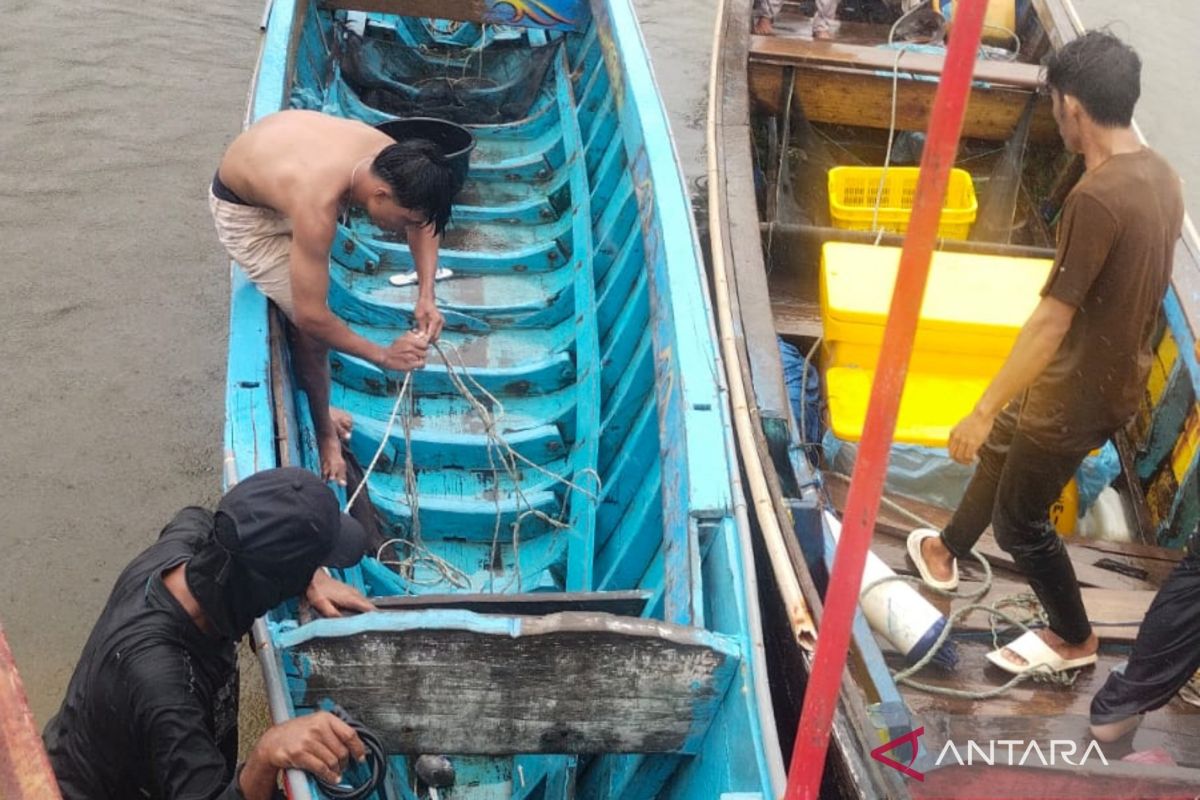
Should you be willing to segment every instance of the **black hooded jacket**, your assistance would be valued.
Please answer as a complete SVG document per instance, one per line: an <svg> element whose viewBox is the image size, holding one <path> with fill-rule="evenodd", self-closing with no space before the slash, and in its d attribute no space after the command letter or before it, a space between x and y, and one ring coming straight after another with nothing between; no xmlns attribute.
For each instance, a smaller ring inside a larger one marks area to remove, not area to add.
<svg viewBox="0 0 1200 800"><path fill-rule="evenodd" d="M162 574L203 549L214 527L213 513L193 506L180 511L162 531L157 542L141 554L121 573L79 660L58 714L45 726L44 739L65 800L133 800L140 797L167 800L231 800L242 797L234 782L237 748L237 670L235 640L205 635L163 585Z"/></svg>

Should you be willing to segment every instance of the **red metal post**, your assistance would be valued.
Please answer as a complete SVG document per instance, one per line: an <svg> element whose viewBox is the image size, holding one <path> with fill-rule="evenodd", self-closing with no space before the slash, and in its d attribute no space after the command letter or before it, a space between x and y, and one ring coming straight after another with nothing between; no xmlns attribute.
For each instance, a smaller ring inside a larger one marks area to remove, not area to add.
<svg viewBox="0 0 1200 800"><path fill-rule="evenodd" d="M22 683L16 669L15 663L0 624L0 798L7 800L60 800L61 796L40 737L34 724Z"/></svg>
<svg viewBox="0 0 1200 800"><path fill-rule="evenodd" d="M847 497L840 539L834 558L809 679L790 765L786 800L818 800L832 720L838 700L841 677L850 644L853 617L858 602L864 566L876 518L897 416L950 170L954 164L988 0L958 0L944 69L935 97L911 217L904 243L865 424Z"/></svg>

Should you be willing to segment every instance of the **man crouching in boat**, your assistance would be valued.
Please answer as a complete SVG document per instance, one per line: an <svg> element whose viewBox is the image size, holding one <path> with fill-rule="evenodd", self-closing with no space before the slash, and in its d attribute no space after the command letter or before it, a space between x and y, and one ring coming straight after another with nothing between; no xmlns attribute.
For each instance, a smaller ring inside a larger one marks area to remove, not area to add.
<svg viewBox="0 0 1200 800"><path fill-rule="evenodd" d="M287 110L265 117L237 137L227 149L210 188L210 205L221 244L261 291L278 305L292 323L291 346L297 377L309 400L317 436L323 477L345 484L345 467L338 438L349 436L350 416L330 409L329 348L357 356L387 370L405 371L424 367L428 344L437 340L445 321L433 297L439 239L450 217L452 199L459 186L439 147L431 142L419 140L400 142L364 123L303 110ZM363 208L375 224L386 230L405 233L416 267L420 290L414 313L416 328L383 347L356 334L328 309L329 258L339 218L351 205Z"/></svg>
<svg viewBox="0 0 1200 800"><path fill-rule="evenodd" d="M1082 155L1087 169L1064 203L1054 265L1035 310L1021 330L1009 356L972 411L951 432L948 451L957 462L980 462L950 523L940 532L920 528L909 536L908 551L926 583L946 589L957 586L957 559L966 558L990 521L999 546L1012 555L1048 614L1048 629L1027 633L987 658L1012 674L1037 670L1056 672L1094 664L1098 647L1066 549L1049 522L1048 511L1087 454L1123 428L1138 409L1152 359L1151 348L1184 215L1180 179L1162 158L1142 145L1130 122L1140 90L1140 60L1133 50L1110 34L1092 31L1066 45L1050 57L1046 76L1058 128L1068 150Z"/></svg>
<svg viewBox="0 0 1200 800"><path fill-rule="evenodd" d="M156 543L135 558L121 573L80 657L61 708L43 731L46 745L64 800L192 799L259 800L276 797L278 772L297 767L334 783L350 757L364 758L364 747L352 728L327 711L306 715L268 729L236 770L238 693L236 645L258 617L285 600L304 593L315 609L326 616L374 608L358 591L327 576L321 565L344 567L359 562L368 544L364 528L340 511L334 492L313 473L295 467L258 472L235 486L221 499L215 513L196 507L185 508L162 530Z"/></svg>

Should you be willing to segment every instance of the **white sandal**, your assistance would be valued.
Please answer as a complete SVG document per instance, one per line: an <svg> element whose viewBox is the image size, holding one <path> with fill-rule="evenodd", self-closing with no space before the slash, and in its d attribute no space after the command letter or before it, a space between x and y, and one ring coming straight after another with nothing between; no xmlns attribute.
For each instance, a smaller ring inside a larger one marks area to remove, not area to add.
<svg viewBox="0 0 1200 800"><path fill-rule="evenodd" d="M1018 675L1037 670L1049 673L1059 673L1092 665L1097 662L1097 655L1093 654L1073 659L1065 658L1047 644L1035 631L1028 631L1004 647L988 653L986 657L993 664L1011 674ZM1004 649L1010 650L1025 660L1026 664L1019 664L1004 656Z"/></svg>
<svg viewBox="0 0 1200 800"><path fill-rule="evenodd" d="M957 567L957 560L953 561L951 577L946 580L940 580L934 577L926 564L922 554L922 543L927 539L940 537L940 532L927 528L917 528L907 538L906 547L908 555L916 568L923 582L930 587L946 591L953 591L958 587L959 577Z"/></svg>

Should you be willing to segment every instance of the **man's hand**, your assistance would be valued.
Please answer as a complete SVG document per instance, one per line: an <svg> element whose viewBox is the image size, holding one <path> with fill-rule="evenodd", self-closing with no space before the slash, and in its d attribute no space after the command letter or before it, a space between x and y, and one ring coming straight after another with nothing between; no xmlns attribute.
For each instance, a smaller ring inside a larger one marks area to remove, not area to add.
<svg viewBox="0 0 1200 800"><path fill-rule="evenodd" d="M958 423L951 431L948 442L948 448L951 458L960 464L969 465L975 461L979 449L987 439L994 422L994 416L989 416L975 409Z"/></svg>
<svg viewBox="0 0 1200 800"><path fill-rule="evenodd" d="M243 768L239 779L240 789L247 800L269 799L275 786L279 770L291 768L301 769L328 783L337 783L351 758L362 763L366 757L365 747L353 729L334 715L323 710L273 726L267 730L255 745Z"/></svg>
<svg viewBox="0 0 1200 800"><path fill-rule="evenodd" d="M423 368L426 364L428 341L423 335L415 331L410 331L395 339L383 352L383 356L377 363L381 368L396 371L408 371Z"/></svg>
<svg viewBox="0 0 1200 800"><path fill-rule="evenodd" d="M428 343L436 342L444 326L445 322L442 312L438 309L432 296L423 295L418 298L414 311L417 332L424 334Z"/></svg>
<svg viewBox="0 0 1200 800"><path fill-rule="evenodd" d="M314 609L324 617L341 617L343 611L356 612L366 612L375 610L374 605L357 589L333 578L322 569L317 569L306 591L305 598Z"/></svg>

